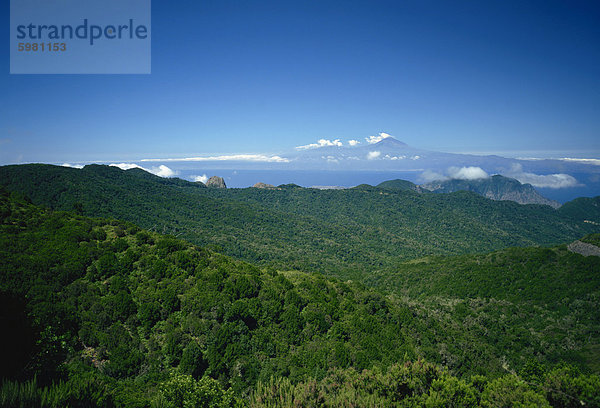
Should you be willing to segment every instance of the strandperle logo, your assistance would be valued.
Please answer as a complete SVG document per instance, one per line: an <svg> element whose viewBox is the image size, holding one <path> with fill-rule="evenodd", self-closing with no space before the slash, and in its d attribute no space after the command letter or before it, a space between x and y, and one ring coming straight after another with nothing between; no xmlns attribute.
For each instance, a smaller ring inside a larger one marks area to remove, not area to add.
<svg viewBox="0 0 600 408"><path fill-rule="evenodd" d="M82 24L75 27L71 25L49 25L45 24L39 25L31 23L27 25L18 25L16 28L17 32L16 39L27 40L38 40L43 41L73 39L89 40L89 45L94 45L94 41L104 38L109 40L122 39L148 39L148 28L142 24L138 25L134 24L134 20L130 18L127 24L120 25L116 25L109 24L104 26L91 24L88 24L88 19L84 19Z"/></svg>
<svg viewBox="0 0 600 408"><path fill-rule="evenodd" d="M150 0L11 0L10 27L10 74L149 74L151 70L151 25Z"/></svg>

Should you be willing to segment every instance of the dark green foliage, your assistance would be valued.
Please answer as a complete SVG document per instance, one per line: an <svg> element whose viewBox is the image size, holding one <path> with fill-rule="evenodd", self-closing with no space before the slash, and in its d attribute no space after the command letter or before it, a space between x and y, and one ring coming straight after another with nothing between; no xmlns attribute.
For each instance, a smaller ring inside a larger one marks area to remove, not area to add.
<svg viewBox="0 0 600 408"><path fill-rule="evenodd" d="M406 355L417 356L417 350L399 329L397 303L357 285L328 280L321 276L294 272L283 274L258 268L194 246L174 238L147 233L152 239L138 240L140 232L123 223L88 219L65 213L48 211L2 195L0 203L11 211L0 226L1 288L28 299L22 314L41 324L40 349L24 358L32 361L32 372L46 385L69 377L68 371L81 362L115 386L114 397L117 402L128 381L144 382L163 377L172 369L195 376L210 375L240 394L248 393L257 380L283 374L299 381L309 375L324 376L330 368L353 366L365 368L378 364L388 365ZM74 271L62 282L57 282L55 271L72 262ZM104 229L104 234L96 233L97 240L82 240L79 231Z"/></svg>
<svg viewBox="0 0 600 408"><path fill-rule="evenodd" d="M555 369L539 378L539 382L531 382L513 374L505 374L496 378L488 378L481 376L474 376L467 380L458 378L430 363L418 361L414 363L394 364L385 370L375 369L359 372L351 368L331 370L323 379L317 380L312 378L296 384L285 378L273 377L266 381L259 382L251 396L249 407L346 407L350 406L361 407L494 407L599 407L600 389L600 378L596 375L584 375L574 372L567 367Z"/></svg>
<svg viewBox="0 0 600 408"><path fill-rule="evenodd" d="M503 407L544 408L550 408L550 405L542 393L531 387L521 379L513 375L508 375L494 380L487 384L481 395L481 406L486 408Z"/></svg>
<svg viewBox="0 0 600 408"><path fill-rule="evenodd" d="M566 360L592 371L600 371L600 362L597 351L600 346L600 258L593 256L586 257L569 252L564 245L553 248L514 248L483 255L467 255L455 257L431 257L400 264L395 270L374 273L366 281L372 285L412 298L419 298L424 309L435 310L436 314L453 326L461 328L454 340L454 344L462 344L462 353L449 343L443 352L449 354L445 364L471 365L473 357L482 353L504 353L515 367L521 367L534 357L542 362L549 363ZM491 340L483 351L477 338L482 335Z"/></svg>
<svg viewBox="0 0 600 408"><path fill-rule="evenodd" d="M196 379L201 378L208 366L208 362L204 358L204 356L200 347L195 341L191 341L184 350L182 356L180 366L182 373L190 375Z"/></svg>
<svg viewBox="0 0 600 408"><path fill-rule="evenodd" d="M0 330L3 334L0 350L0 380L26 378L28 374L26 368L38 350L36 346L39 335L33 327L33 323L29 317L26 310L26 300L12 293L0 291Z"/></svg>
<svg viewBox="0 0 600 408"><path fill-rule="evenodd" d="M149 330L159 321L161 317L160 310L160 304L155 301L145 301L139 306L138 311L138 318L143 327L147 330Z"/></svg>
<svg viewBox="0 0 600 408"><path fill-rule="evenodd" d="M451 375L434 365L420 360L414 363L396 364L391 366L386 370L375 369L358 372L351 368L344 370L338 369L330 371L327 376L320 380L311 379L295 384L284 378L273 378L265 382L259 382L251 397L250 407L317 407L321 406L334 407L452 407L550 407L542 389L526 383L521 379L513 375L507 375L491 380L481 377L467 381Z"/></svg>
<svg viewBox="0 0 600 408"><path fill-rule="evenodd" d="M468 192L448 194L421 194L411 191L410 185L397 180L388 182L382 188L365 186L352 189L323 191L290 185L269 189L210 189L178 179L164 179L136 169L124 171L114 167L91 165L80 170L46 165L0 166L0 183L10 189L27 194L35 203L62 210L72 210L74 203L82 203L83 214L124 219L159 232L176 235L198 245L209 245L239 259L280 268L322 272L344 278L360 279L374 270L392 266L399 260L431 255L444 255L483 252L513 246L548 245L573 240L598 230L598 224L584 222L589 202L566 205L558 211L544 206L523 206L510 202L495 202ZM161 238L159 256L177 249L172 238ZM143 233L135 238L138 244L152 244ZM116 227L114 233L122 237L127 227ZM568 210L574 206L581 211Z"/></svg>
<svg viewBox="0 0 600 408"><path fill-rule="evenodd" d="M20 338L36 344L14 360L23 383L6 383L0 394L0 401L43 403L43 395L56 392L51 406L118 406L178 406L184 403L201 406L234 406L250 395L262 398L278 398L305 406L348 406L348 400L362 406L460 406L516 404L567 406L572 401L585 401L590 407L597 403L599 362L598 259L570 253L565 247L510 249L488 254L443 258L431 257L401 263L386 253L389 264L371 258L368 246L362 256L375 264L363 281L386 290L388 294L364 287L363 283L326 278L319 274L254 266L174 238L143 230L127 222L102 220L36 207L23 198L0 188L0 290L10 298L5 302L14 313L4 320ZM322 219L331 225L344 225L353 214L342 215L326 208L342 196L321 196L309 189L289 188L265 201L277 208L276 199L297 201L319 216L304 224L305 228ZM131 174L160 186L185 190L188 183L153 180L140 172ZM279 232L290 239L281 244L281 253L298 248L294 230ZM101 167L95 170L108 180L122 178L123 172ZM327 250L316 257L304 254L305 267L329 255ZM485 208L488 203L466 193L462 199L476 201ZM244 190L237 198L261 201ZM389 211L388 201L382 201L380 212ZM406 192L392 199L418 197ZM520 376L508 375L505 370L518 370ZM572 366L555 365L561 360L569 361ZM228 194L213 188L210 194ZM372 194L358 189L353 194ZM267 204L251 204L255 209Z"/></svg>
<svg viewBox="0 0 600 408"><path fill-rule="evenodd" d="M101 407L110 408L114 406L107 384L93 374L82 374L71 378L66 382L61 381L48 387L41 387L35 378L21 383L9 381L3 382L0 388L0 408L59 408L70 407L74 408Z"/></svg>
<svg viewBox="0 0 600 408"><path fill-rule="evenodd" d="M458 298L495 298L516 302L529 301L539 304L556 303L562 298L582 299L590 293L590 289L600 289L600 257L585 257L569 252L564 246L552 248L514 248L483 255L468 255L453 257L433 257L402 263L393 271L386 271L373 276L368 281L378 285L397 288L412 295L434 294Z"/></svg>
<svg viewBox="0 0 600 408"><path fill-rule="evenodd" d="M590 223L600 224L600 197L588 198L590 197L581 197L564 204L559 210L562 215Z"/></svg>
<svg viewBox="0 0 600 408"><path fill-rule="evenodd" d="M397 179L395 180L391 180L380 183L376 187L389 190L412 191L422 191L418 186L411 182L406 180Z"/></svg>
<svg viewBox="0 0 600 408"><path fill-rule="evenodd" d="M598 234L591 234L581 239L582 242L589 243L600 247L600 233L596 233Z"/></svg>
<svg viewBox="0 0 600 408"><path fill-rule="evenodd" d="M177 375L160 384L159 392L153 401L153 407L160 407L179 408L183 407L206 408L231 408L244 406L243 402L235 397L231 390L224 390L218 382L212 379L207 377L197 380L188 375Z"/></svg>

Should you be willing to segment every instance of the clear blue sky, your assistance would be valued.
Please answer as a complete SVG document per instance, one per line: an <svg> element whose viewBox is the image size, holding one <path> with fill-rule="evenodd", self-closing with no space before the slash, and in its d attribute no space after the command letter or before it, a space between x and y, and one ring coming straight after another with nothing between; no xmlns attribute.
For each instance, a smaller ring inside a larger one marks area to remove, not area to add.
<svg viewBox="0 0 600 408"><path fill-rule="evenodd" d="M70 162L94 160L137 160L142 158L223 153L278 153L322 139L361 139L384 131L415 147L457 152L545 151L600 158L600 3L596 1L422 1L257 1L153 0L152 5L152 75L9 75L9 3L3 2L0 51L3 58L0 76L0 164L27 162Z"/></svg>

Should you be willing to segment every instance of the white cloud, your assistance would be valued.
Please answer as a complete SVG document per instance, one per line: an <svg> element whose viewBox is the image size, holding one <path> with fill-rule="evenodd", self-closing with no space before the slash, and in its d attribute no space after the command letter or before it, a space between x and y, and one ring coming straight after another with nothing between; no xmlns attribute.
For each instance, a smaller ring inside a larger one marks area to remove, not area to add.
<svg viewBox="0 0 600 408"><path fill-rule="evenodd" d="M344 144L339 140L341 139L336 139L332 141L327 139L321 139L316 143L312 143L307 145L301 146L297 146L296 149L299 150L304 150L318 148L322 147L335 146L341 147Z"/></svg>
<svg viewBox="0 0 600 408"><path fill-rule="evenodd" d="M321 158L325 160L329 163L339 163L339 160L335 157L330 155L328 156L322 156Z"/></svg>
<svg viewBox="0 0 600 408"><path fill-rule="evenodd" d="M377 158L381 155L381 152L379 151L372 151L367 154L367 159L369 160L373 160Z"/></svg>
<svg viewBox="0 0 600 408"><path fill-rule="evenodd" d="M489 177L489 174L479 167L473 166L466 166L462 167L451 167L446 170L445 174L436 172L431 170L425 170L419 177L424 183L435 181L443 181L451 179L472 180L480 179Z"/></svg>
<svg viewBox="0 0 600 408"><path fill-rule="evenodd" d="M85 166L84 165L78 164L63 163L61 166L66 167L81 169Z"/></svg>
<svg viewBox="0 0 600 408"><path fill-rule="evenodd" d="M351 146L355 146L361 143L357 140L349 140L348 143Z"/></svg>
<svg viewBox="0 0 600 408"><path fill-rule="evenodd" d="M462 168L454 167L450 167L447 172L450 179L473 180L487 178L489 177L489 174L479 167L470 166L468 167L460 167Z"/></svg>
<svg viewBox="0 0 600 408"><path fill-rule="evenodd" d="M579 184L575 178L567 174L561 173L544 175L540 175L532 173L524 172L521 164L515 162L512 166L510 171L505 175L514 178L524 184L527 183L535 187L556 189L561 188L565 188L578 186Z"/></svg>
<svg viewBox="0 0 600 408"><path fill-rule="evenodd" d="M151 173L160 177L172 177L176 175L176 172L164 165L160 165L157 167L145 168L134 163L114 163L109 166L117 167L123 170L127 170L135 168L138 168L150 173Z"/></svg>
<svg viewBox="0 0 600 408"><path fill-rule="evenodd" d="M377 143L386 138L391 137L392 136L384 132L381 132L377 135L379 136L370 136L364 139L366 140L368 144L373 144Z"/></svg>
<svg viewBox="0 0 600 408"><path fill-rule="evenodd" d="M208 176L205 174L201 175L203 176L191 176L191 179L195 182L201 182L205 184L208 180Z"/></svg>
<svg viewBox="0 0 600 408"><path fill-rule="evenodd" d="M173 170L168 167L164 165L159 165L158 168L154 167L150 169L150 172L158 176L163 177L172 177L176 174Z"/></svg>
<svg viewBox="0 0 600 408"><path fill-rule="evenodd" d="M443 174L435 172L431 170L425 170L420 176L419 178L421 181L426 183L434 181L443 181L448 179L448 177Z"/></svg>
<svg viewBox="0 0 600 408"><path fill-rule="evenodd" d="M575 162L586 164L590 164L600 166L600 159L590 159L566 158L561 158L560 160L564 161Z"/></svg>
<svg viewBox="0 0 600 408"><path fill-rule="evenodd" d="M391 160L401 160L406 159L406 157L405 155L397 156L391 156L388 154L387 153L384 157L384 159Z"/></svg>
<svg viewBox="0 0 600 408"><path fill-rule="evenodd" d="M290 160L276 155L270 156L259 154L235 154L233 155L226 155L214 156L198 157L178 158L156 159L142 159L141 162L194 162L217 161L241 161L264 162L279 162L286 163Z"/></svg>
<svg viewBox="0 0 600 408"><path fill-rule="evenodd" d="M505 176L513 178L524 184L528 183L535 187L546 188L554 188L554 189L578 186L579 184L575 178L567 174L556 174L540 175L532 173L524 172L521 164L515 163L508 172L504 173ZM442 181L451 179L475 180L489 177L488 173L479 167L471 166L467 167L452 167L448 168L445 174L435 172L431 170L427 170L422 173L420 178L423 182Z"/></svg>
<svg viewBox="0 0 600 408"><path fill-rule="evenodd" d="M132 163L112 163L114 164L110 164L110 166L115 167L117 167L123 170L127 170L135 168L139 168L147 171L149 171L136 164Z"/></svg>

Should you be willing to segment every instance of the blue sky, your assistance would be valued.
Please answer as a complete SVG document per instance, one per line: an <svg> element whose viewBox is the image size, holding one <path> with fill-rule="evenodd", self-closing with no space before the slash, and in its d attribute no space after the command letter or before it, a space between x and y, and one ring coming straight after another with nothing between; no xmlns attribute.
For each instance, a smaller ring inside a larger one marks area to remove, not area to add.
<svg viewBox="0 0 600 408"><path fill-rule="evenodd" d="M600 158L600 3L594 1L288 1L152 1L152 75L9 75L9 5L3 4L0 49L3 61L0 77L0 164L27 162L134 161L149 157L171 157L233 153L279 153L323 139L360 140L383 131L418 148L456 152L495 152L507 155L572 156Z"/></svg>

